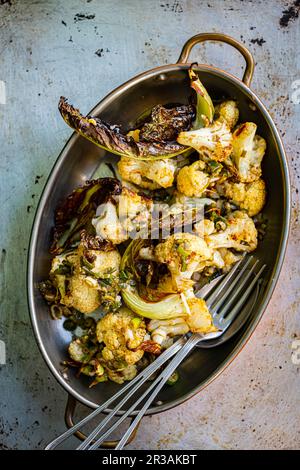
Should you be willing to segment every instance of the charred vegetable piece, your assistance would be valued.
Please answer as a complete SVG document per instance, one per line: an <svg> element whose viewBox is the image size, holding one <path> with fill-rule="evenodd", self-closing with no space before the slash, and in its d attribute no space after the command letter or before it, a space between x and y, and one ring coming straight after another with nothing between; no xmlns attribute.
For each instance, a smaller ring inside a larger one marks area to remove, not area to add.
<svg viewBox="0 0 300 470"><path fill-rule="evenodd" d="M171 375L167 381L167 384L171 386L176 384L179 378L179 375L177 371L174 371Z"/></svg>
<svg viewBox="0 0 300 470"><path fill-rule="evenodd" d="M104 204L110 197L121 194L122 189L121 184L117 179L111 178L101 178L97 180L87 181L85 185L73 191L58 207L55 214L55 224L53 242L50 251L51 253L58 254L71 247L80 239L80 232L84 227L87 231L96 212L96 208L101 204ZM111 244L106 241L97 240L97 244L100 244L102 250L111 249Z"/></svg>
<svg viewBox="0 0 300 470"><path fill-rule="evenodd" d="M154 302L144 301L140 296L136 288L128 287L122 290L122 297L124 302L134 313L146 318L153 319L166 319L178 317L186 315L186 311L181 298L179 294L173 294L165 296L162 300Z"/></svg>
<svg viewBox="0 0 300 470"><path fill-rule="evenodd" d="M90 361L93 356L97 351L97 346L90 344L89 343L88 338L84 337L80 338L78 338L72 341L69 346L68 351L71 358L72 359L77 362L84 364L86 364Z"/></svg>
<svg viewBox="0 0 300 470"><path fill-rule="evenodd" d="M41 282L39 285L39 289L41 293L47 302L51 304L57 302L59 302L60 296L59 292L56 286L54 286L52 282L49 280L48 280Z"/></svg>
<svg viewBox="0 0 300 470"><path fill-rule="evenodd" d="M59 103L59 110L66 123L78 133L100 147L113 153L123 156L140 159L160 159L173 157L184 152L187 148L176 142L154 141L156 142L136 142L132 137L124 135L121 130L117 125L111 125L106 123L99 118L90 116L84 117L79 110L70 105L64 97L61 97Z"/></svg>
<svg viewBox="0 0 300 470"><path fill-rule="evenodd" d="M195 117L195 114L193 106L186 105L178 106L171 108L166 108L162 105L158 105L153 108L151 115L151 122L144 124L139 134L139 141L150 142L156 141L157 142L175 141L179 133L179 132L190 129L192 122Z"/></svg>
<svg viewBox="0 0 300 470"><path fill-rule="evenodd" d="M198 129L212 123L214 114L214 107L211 99L207 91L201 82L197 74L196 74L191 66L189 70L189 75L191 82L191 87L195 90L197 95L197 99L196 118L193 124L193 129Z"/></svg>
<svg viewBox="0 0 300 470"><path fill-rule="evenodd" d="M156 356L161 354L161 346L157 343L151 340L145 340L137 349L137 350L140 349L144 351L152 354Z"/></svg>

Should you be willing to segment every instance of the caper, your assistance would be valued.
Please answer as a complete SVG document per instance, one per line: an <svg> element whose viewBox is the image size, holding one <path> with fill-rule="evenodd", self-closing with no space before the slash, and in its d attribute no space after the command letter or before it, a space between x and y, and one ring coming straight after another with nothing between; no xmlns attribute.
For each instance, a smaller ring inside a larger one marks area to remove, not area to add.
<svg viewBox="0 0 300 470"><path fill-rule="evenodd" d="M66 319L63 324L64 329L68 331L74 331L76 328L76 323L71 319Z"/></svg>

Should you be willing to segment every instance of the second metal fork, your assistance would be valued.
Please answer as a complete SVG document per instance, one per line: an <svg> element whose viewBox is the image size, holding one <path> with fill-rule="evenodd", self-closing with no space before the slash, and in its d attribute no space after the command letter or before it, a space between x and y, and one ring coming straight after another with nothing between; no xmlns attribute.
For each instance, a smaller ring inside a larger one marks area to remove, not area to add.
<svg viewBox="0 0 300 470"><path fill-rule="evenodd" d="M70 429L52 441L46 448L48 450L53 449L85 424L104 410L128 390L130 390L118 404L91 433L76 450L82 450L86 449L90 450L97 449L106 438L129 416L134 413L138 405L146 399L143 405L119 442L116 449L122 449L133 431L159 392L173 372L196 345L203 341L214 339L222 335L230 326L248 299L254 288L261 279L261 275L266 265L261 266L255 275L255 271L258 266L258 261L253 262L253 256L247 258L243 257L227 275L223 276L214 289L206 286L198 292L196 296L204 298L213 317L213 321L218 331L204 335L198 334L193 334L189 337L182 337L162 354L150 365L116 394L93 412ZM176 355L163 371L135 401L133 405L115 422L111 426L111 419L121 410L123 406L158 369L175 354ZM100 435L109 423L110 427Z"/></svg>

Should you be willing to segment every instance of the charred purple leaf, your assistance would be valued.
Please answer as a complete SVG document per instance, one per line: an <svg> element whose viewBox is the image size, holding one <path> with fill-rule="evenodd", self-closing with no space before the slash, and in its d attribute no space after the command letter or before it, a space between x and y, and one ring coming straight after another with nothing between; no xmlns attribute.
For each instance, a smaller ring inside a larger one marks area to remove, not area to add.
<svg viewBox="0 0 300 470"><path fill-rule="evenodd" d="M94 235L94 231L91 225L91 221L95 214L98 206L108 201L111 197L121 194L122 188L120 181L113 178L101 178L97 180L87 181L85 185L73 191L58 207L55 214L55 224L53 238L53 242L50 251L51 253L58 254L73 246L79 241L82 230L85 229L87 234L85 237L89 234ZM91 243L86 237L87 243ZM98 239L97 244L101 243ZM102 241L104 244L109 242Z"/></svg>
<svg viewBox="0 0 300 470"><path fill-rule="evenodd" d="M140 131L139 140L145 142L161 141L165 142L170 141L175 141L180 132L189 130L195 117L194 107L187 105L178 106L171 108L167 108L161 105L158 105L153 108L151 115L151 121L144 124Z"/></svg>
<svg viewBox="0 0 300 470"><path fill-rule="evenodd" d="M123 134L119 126L107 124L99 118L90 116L84 117L79 110L70 105L64 97L61 97L59 103L59 110L66 123L78 133L98 146L118 155L140 159L167 158L173 157L184 152L187 148L176 142L155 141L151 142L135 142L133 138Z"/></svg>

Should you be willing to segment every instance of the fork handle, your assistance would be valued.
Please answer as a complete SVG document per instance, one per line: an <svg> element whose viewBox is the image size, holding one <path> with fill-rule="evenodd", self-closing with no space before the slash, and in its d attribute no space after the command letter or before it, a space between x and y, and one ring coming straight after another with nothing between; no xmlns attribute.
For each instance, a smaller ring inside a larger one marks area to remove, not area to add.
<svg viewBox="0 0 300 470"><path fill-rule="evenodd" d="M103 411L111 407L110 405L127 392L131 387L139 388L139 384L141 384L151 376L153 372L154 372L180 349L185 342L184 336L182 337L161 354L156 360L140 373L131 381L120 389L117 393L110 397L107 401L103 403L91 413L66 431L51 441L45 448L45 450L52 450L54 449L65 440L71 436L77 431ZM106 417L85 440L84 444L90 445L90 441L94 438L103 426L107 421L109 416L114 415L120 408L120 403ZM82 445L78 447L81 449Z"/></svg>
<svg viewBox="0 0 300 470"><path fill-rule="evenodd" d="M147 410L151 405L153 401L170 376L189 353L203 337L198 334L193 334L186 342L182 348L170 362L168 365L158 377L155 381L157 385L131 424L115 448L117 450L121 450L126 444L130 436L134 430L139 424L144 415Z"/></svg>
<svg viewBox="0 0 300 470"><path fill-rule="evenodd" d="M75 427L74 418L75 410L78 403L76 399L71 395L69 393L68 397L65 412L65 422L68 429ZM119 438L118 440L109 440L105 441L101 444L101 448L108 449L115 449L119 442ZM84 441L88 438L82 431L78 430L73 433L79 440ZM133 431L129 437L128 441L125 445L129 444L134 440L138 432L139 424ZM132 417L131 423L133 419Z"/></svg>

